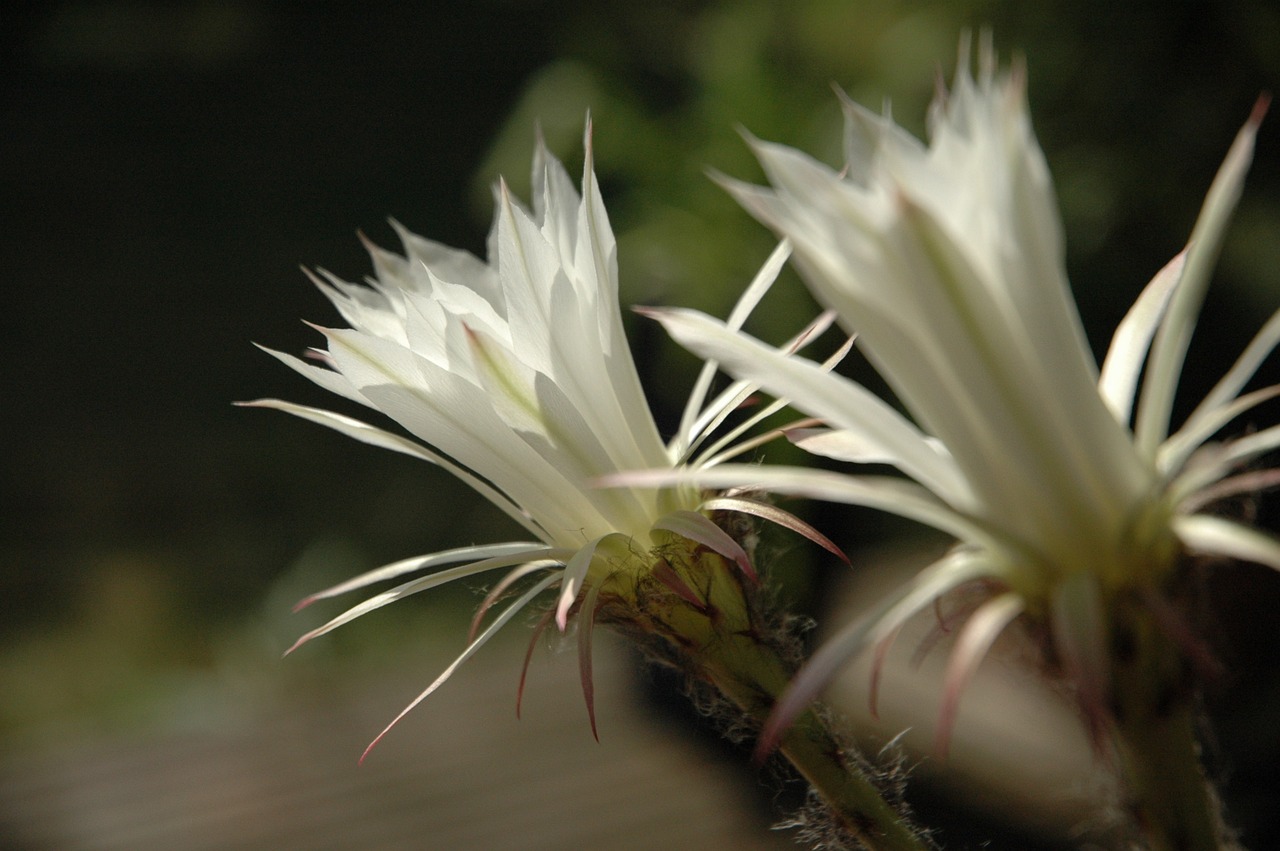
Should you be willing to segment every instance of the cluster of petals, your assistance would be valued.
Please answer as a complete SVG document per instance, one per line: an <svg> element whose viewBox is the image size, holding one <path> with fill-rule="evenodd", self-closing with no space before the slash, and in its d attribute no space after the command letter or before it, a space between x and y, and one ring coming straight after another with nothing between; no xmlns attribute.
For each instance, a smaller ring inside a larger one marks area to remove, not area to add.
<svg viewBox="0 0 1280 851"><path fill-rule="evenodd" d="M782 396L826 426L794 432L793 440L816 454L858 464L891 465L906 476L731 464L681 477L704 486L747 486L888 510L949 532L960 544L818 650L779 705L772 733L804 707L851 656L871 647L885 648L905 620L958 586L979 582L992 590L958 633L946 677L940 733L944 744L962 688L997 636L1020 615L1044 626L1089 711L1101 710L1107 687L1107 608L1117 594L1132 592L1158 608L1162 587L1187 556L1223 557L1280 567L1280 542L1211 510L1213 501L1276 483L1276 472L1245 469L1280 444L1280 426L1215 443L1221 429L1280 392L1276 387L1245 391L1257 368L1280 339L1280 314L1272 317L1209 394L1175 430L1171 426L1172 397L1229 216L1238 200L1265 100L1240 131L1213 183L1186 248L1152 279L1118 327L1101 368L1091 354L1066 277L1062 231L1047 165L1030 126L1022 65L999 71L992 50L983 46L975 79L963 54L951 91L940 92L929 113L929 144L921 142L884 117L845 100L845 165L838 172L791 148L750 139L770 186L723 181L744 207L792 245L796 266L819 301L835 313L907 412L822 366L770 347L709 317L679 308L651 311L678 342L739 378ZM674 480L670 473L623 477L633 484Z"/></svg>
<svg viewBox="0 0 1280 851"><path fill-rule="evenodd" d="M759 442L738 440L747 429L785 406L775 402L713 441L708 438L755 388L738 382L704 405L715 366L708 365L695 388L679 432L669 444L660 439L623 332L618 296L616 244L594 175L588 126L581 195L562 166L539 142L534 157L532 210L525 209L500 182L486 260L423 238L393 223L404 245L404 256L367 244L376 275L357 285L325 272L311 276L351 327L321 329L328 347L309 352L316 364L282 352L268 352L321 387L394 420L410 437L334 412L270 398L244 404L282 410L353 437L440 466L482 494L528 532L527 540L462 547L385 565L306 598L298 607L383 582L401 580L301 637L290 650L376 609L443 584L495 570L507 570L480 606L466 650L404 712L417 705L518 612L547 591L557 595L551 614L563 632L574 614L587 611L579 642L584 661L589 663L591 615L600 586L613 574L646 569L663 535L675 535L721 553L754 579L754 570L743 547L708 519L709 511L741 511L775 521L831 546L806 524L771 506L738 494L705 495L691 484L600 488L597 480L622 470L709 467ZM780 250L748 289L736 312L740 323L772 282L787 255ZM517 599L486 623L484 617L497 601L519 588ZM827 316L792 342L797 347L832 322ZM590 709L590 670L583 664Z"/></svg>

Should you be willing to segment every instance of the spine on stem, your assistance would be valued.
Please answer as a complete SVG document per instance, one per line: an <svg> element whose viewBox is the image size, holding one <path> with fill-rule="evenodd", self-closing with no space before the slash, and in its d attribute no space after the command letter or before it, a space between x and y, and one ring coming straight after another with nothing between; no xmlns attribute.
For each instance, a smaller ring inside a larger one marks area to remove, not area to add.
<svg viewBox="0 0 1280 851"><path fill-rule="evenodd" d="M722 700L730 727L758 732L799 665L798 653L787 646L795 643L781 627L772 627L758 606L748 580L735 564L709 549L682 540L672 544L642 586L615 595L603 594L598 617L629 633L661 661L679 668L692 680L715 691ZM799 717L781 740L779 752L826 805L829 826L805 825L812 835L823 834L823 848L833 848L836 836L848 847L885 851L921 851L935 847L924 830L914 826L898 793L901 781L875 769L832 730L829 722L813 709Z"/></svg>

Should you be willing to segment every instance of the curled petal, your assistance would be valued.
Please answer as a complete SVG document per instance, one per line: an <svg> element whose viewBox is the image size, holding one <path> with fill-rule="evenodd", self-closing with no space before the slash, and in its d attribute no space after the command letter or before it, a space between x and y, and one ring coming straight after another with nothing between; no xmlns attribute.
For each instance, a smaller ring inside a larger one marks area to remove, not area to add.
<svg viewBox="0 0 1280 851"><path fill-rule="evenodd" d="M707 604L665 560L658 560L651 569L652 575L686 602L699 611L707 612Z"/></svg>
<svg viewBox="0 0 1280 851"><path fill-rule="evenodd" d="M950 657L944 678L943 697L935 740L935 752L944 756L948 750L961 696L995 639L1025 608L1025 601L1019 594L1008 592L987 601L973 614L962 629Z"/></svg>
<svg viewBox="0 0 1280 851"><path fill-rule="evenodd" d="M847 555L828 538L810 524L788 512L768 503L743 497L717 497L704 502L700 508L705 511L724 510L748 514L774 523L799 534L835 555L847 564L851 563Z"/></svg>
<svg viewBox="0 0 1280 851"><path fill-rule="evenodd" d="M600 588L600 584L595 584L587 591L578 623L578 650L580 679L592 733L595 740L599 740L594 701L594 685L592 660L593 632Z"/></svg>
<svg viewBox="0 0 1280 851"><path fill-rule="evenodd" d="M535 648L539 639L554 617L554 610L548 610L539 619L531 631L530 639L523 662L517 688L515 709L517 720L521 715L522 701L529 668Z"/></svg>
<svg viewBox="0 0 1280 851"><path fill-rule="evenodd" d="M721 555L734 561L745 575L753 581L757 581L758 577L743 547L704 515L694 511L680 510L664 516L655 524L654 528L669 531L708 547Z"/></svg>
<svg viewBox="0 0 1280 851"><path fill-rule="evenodd" d="M1186 256L1185 248L1165 265L1148 284L1117 327L1104 360L1099 379L1099 391L1119 423L1128 424L1140 373L1156 330L1182 274Z"/></svg>
<svg viewBox="0 0 1280 851"><path fill-rule="evenodd" d="M601 539L596 539L585 545L572 556L565 567L556 609L556 623L561 632L566 631L568 613L577 596L579 590L584 582Z"/></svg>

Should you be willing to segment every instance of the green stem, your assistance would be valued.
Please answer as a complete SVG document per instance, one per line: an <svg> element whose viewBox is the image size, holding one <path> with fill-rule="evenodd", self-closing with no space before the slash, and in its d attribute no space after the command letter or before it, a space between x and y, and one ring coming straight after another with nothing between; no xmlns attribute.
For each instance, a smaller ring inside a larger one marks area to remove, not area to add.
<svg viewBox="0 0 1280 851"><path fill-rule="evenodd" d="M780 751L823 798L846 830L870 848L888 851L920 851L933 847L922 832L916 828L886 800L874 782L859 768L848 763L830 732L814 713L810 712L799 718L783 737Z"/></svg>
<svg viewBox="0 0 1280 851"><path fill-rule="evenodd" d="M847 745L842 745L816 713L808 710L783 735L779 751L822 797L844 829L867 848L876 851L922 851L931 847L905 816L886 800L873 779L856 763L846 758ZM775 653L758 643L742 637L742 646L724 656L735 664L725 667L710 659L702 667L716 688L761 726L766 721L773 704L788 680L786 669Z"/></svg>
<svg viewBox="0 0 1280 851"><path fill-rule="evenodd" d="M1117 629L1119 649L1113 686L1115 718L1113 732L1127 807L1143 837L1144 847L1157 851L1214 851L1235 847L1223 822L1218 800L1205 777L1195 732L1197 714L1191 681L1183 655L1145 609L1135 607L1126 609L1125 630Z"/></svg>
<svg viewBox="0 0 1280 851"><path fill-rule="evenodd" d="M687 594L666 597L666 606L649 608L651 618L658 607L663 611L654 619L698 676L711 684L761 728L794 674L793 667L768 639L748 599L736 567L713 553L702 551L691 554L689 561L671 559L668 564L686 578L706 606L689 605ZM924 832L913 827L908 818L886 799L869 772L856 759L847 756L849 745L839 741L819 715L810 710L799 717L782 738L779 750L829 806L833 815L846 832L871 851L924 851L933 847Z"/></svg>
<svg viewBox="0 0 1280 851"><path fill-rule="evenodd" d="M1118 746L1126 782L1129 808L1152 851L1211 851L1231 847L1224 839L1215 796L1211 794L1200 765L1194 731L1194 714L1185 706L1160 718L1148 717L1145 723L1126 724L1118 732Z"/></svg>

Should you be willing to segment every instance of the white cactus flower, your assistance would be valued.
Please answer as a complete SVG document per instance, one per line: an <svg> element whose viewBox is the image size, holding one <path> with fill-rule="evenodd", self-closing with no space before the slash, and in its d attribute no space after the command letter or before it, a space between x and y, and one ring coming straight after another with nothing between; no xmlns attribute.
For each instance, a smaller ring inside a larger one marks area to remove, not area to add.
<svg viewBox="0 0 1280 851"><path fill-rule="evenodd" d="M1226 376L1181 426L1170 432L1171 402L1184 355L1230 213L1238 199L1265 103L1261 103L1238 136L1215 180L1186 250L1155 276L1119 327L1101 370L1091 355L1067 281L1062 233L1048 169L1030 126L1022 65L998 74L992 52L984 49L975 81L963 56L953 87L935 101L929 115L930 143L922 144L891 121L845 101L847 163L839 173L790 148L750 140L771 186L725 182L746 209L791 243L800 272L820 302L833 310L906 409L907 417L863 387L804 359L774 350L702 314L676 309L650 311L680 343L739 378L757 383L829 426L794 435L799 445L840 460L893 464L910 478L735 465L679 477L661 473L623 478L628 482L693 481L704 486L746 485L889 510L950 532L962 543L867 617L851 625L815 655L778 708L779 724L807 705L848 657L891 640L904 620L961 584L982 583L993 590L957 636L944 691L939 744L944 747L962 688L999 633L1019 616L1041 630L1050 653L1074 680L1091 723L1102 724L1112 695L1112 643L1134 609L1176 643L1186 638L1168 599L1189 556L1218 556L1280 567L1280 543L1248 526L1204 509L1210 501L1280 481L1277 471L1239 475L1244 466L1280 445L1280 426L1217 444L1207 442L1227 424L1280 391L1276 386L1239 395L1280 337L1280 314L1272 317Z"/></svg>
<svg viewBox="0 0 1280 851"><path fill-rule="evenodd" d="M619 470L713 465L760 442L734 442L744 431L784 406L774 403L710 446L703 442L754 388L737 383L703 408L713 366L699 380L679 433L669 445L660 439L624 335L619 305L615 241L594 175L589 125L581 197L561 164L538 143L533 164L533 210L525 210L500 183L487 262L395 227L404 243L405 257L368 245L376 275L364 285L348 283L326 272L313 278L351 327L325 330L327 349L313 351L321 366L269 349L275 357L326 389L389 417L411 435L413 440L337 413L269 398L244 404L286 411L361 440L442 466L482 494L529 533L525 541L469 546L388 564L307 598L300 606L378 583L419 574L351 608L298 640L293 648L390 603L454 580L509 568L479 609L469 643L459 658L404 711L414 708L521 609L550 589L558 596L553 615L561 631L580 609L589 613L581 630L583 659L589 660L589 635L598 592L611 579L652 569L655 549L677 536L726 557L754 580L748 553L707 516L714 511L739 511L772 520L832 547L808 526L772 506L735 495L705 495L692 485L599 488L596 480ZM760 273L739 306L740 322L768 288L787 255L781 247ZM481 619L500 597L526 576L531 584L481 631ZM659 579L686 593L678 577L665 566ZM830 316L796 340L795 346L830 323ZM590 710L589 670L583 670Z"/></svg>

